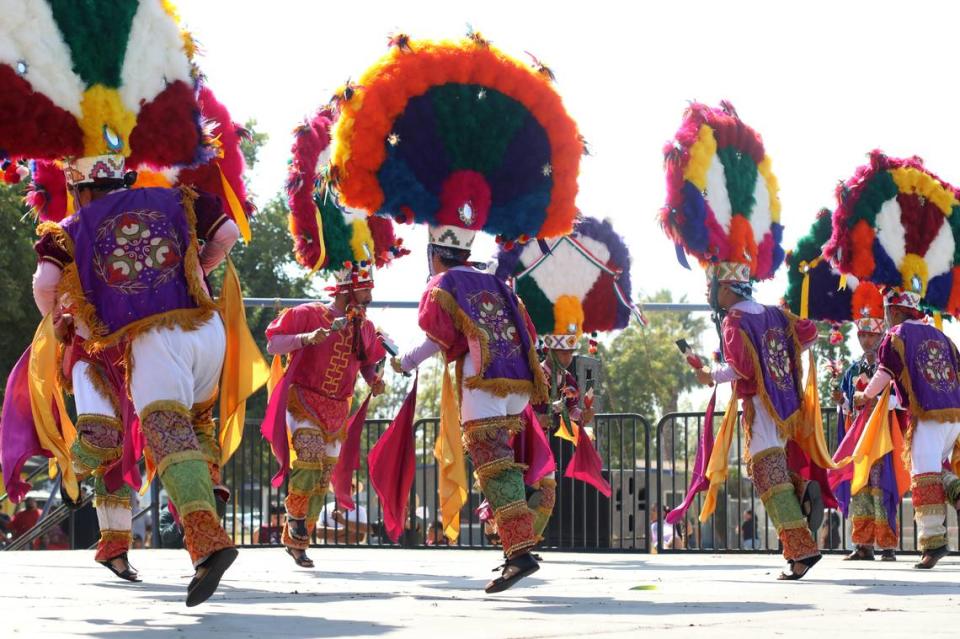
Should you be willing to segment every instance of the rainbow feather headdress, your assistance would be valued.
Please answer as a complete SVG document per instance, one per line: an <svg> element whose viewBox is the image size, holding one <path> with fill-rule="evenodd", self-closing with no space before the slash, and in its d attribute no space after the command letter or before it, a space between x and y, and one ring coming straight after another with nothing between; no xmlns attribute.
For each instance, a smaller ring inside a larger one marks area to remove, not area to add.
<svg viewBox="0 0 960 639"><path fill-rule="evenodd" d="M933 311L944 311L955 316L960 310L960 275L957 264L960 229L960 192L925 168L920 158L898 159L889 157L878 151L872 151L869 163L859 168L852 177L837 187L838 206L833 215L831 238L824 247L824 255L838 266L840 271L883 287L889 287L898 298L897 304L915 307L922 305Z"/></svg>
<svg viewBox="0 0 960 639"><path fill-rule="evenodd" d="M339 196L331 186L325 171L330 149L330 129L336 118L335 109L328 107L322 109L295 129L286 189L290 208L289 224L294 243L294 253L298 263L314 272L321 270L332 273L336 278L338 288L369 288L373 286L373 269L381 267L408 253L394 233L393 221L382 217L371 217L362 211L350 210L340 204Z"/></svg>
<svg viewBox="0 0 960 639"><path fill-rule="evenodd" d="M205 139L204 146L213 152L203 163L192 166L139 171L133 188L186 186L218 196L228 216L236 222L245 240L250 241L248 218L255 209L249 200L244 182L245 162L240 143L247 133L242 127L233 121L227 109L206 85L201 85L198 95ZM49 160L35 160L30 163L32 180L26 198L39 222L63 220L72 210L62 163Z"/></svg>
<svg viewBox="0 0 960 639"><path fill-rule="evenodd" d="M721 102L721 108L712 108L699 103L692 103L685 113L682 124L674 139L665 146L665 164L667 183L667 202L660 214L661 226L676 246L678 259L684 267L689 268L684 252L694 256L708 272L708 276L724 281L746 281L771 279L784 258L777 182L760 136L742 121L728 102Z"/></svg>
<svg viewBox="0 0 960 639"><path fill-rule="evenodd" d="M431 232L431 243L448 241L453 248L468 248L475 231L482 230L509 241L561 236L571 231L576 213L577 175L584 146L575 124L553 86L551 70L536 62L533 68L501 52L476 33L458 42L414 41L403 35L392 38L392 50L339 95L340 116L335 126L331 177L345 205L377 214L445 229Z"/></svg>
<svg viewBox="0 0 960 639"><path fill-rule="evenodd" d="M0 114L0 152L6 160L30 159L57 160L68 158L75 170L70 179L85 173L87 179L107 165L115 168L122 165L166 167L195 164L206 159L196 91L196 72L191 60L195 48L189 35L181 31L171 5L163 0L90 0L82 3L53 0L24 0L7 4L0 25Z"/></svg>
<svg viewBox="0 0 960 639"><path fill-rule="evenodd" d="M582 334L624 329L633 316L645 324L645 319L631 301L630 255L622 237L617 234L608 221L587 217L577 223L572 234L542 243L534 242L500 249L497 274L501 279L514 278L517 294L523 301L546 348L558 350L577 350Z"/></svg>
<svg viewBox="0 0 960 639"><path fill-rule="evenodd" d="M787 277L788 283L784 301L789 310L801 317L838 324L853 321L860 332L882 333L884 329L883 312L883 297L877 286L868 281L859 281L855 276L843 276L822 254L822 247L829 239L832 228L832 212L828 209L822 209L807 235L799 240L796 249L787 253L786 260L788 267Z"/></svg>

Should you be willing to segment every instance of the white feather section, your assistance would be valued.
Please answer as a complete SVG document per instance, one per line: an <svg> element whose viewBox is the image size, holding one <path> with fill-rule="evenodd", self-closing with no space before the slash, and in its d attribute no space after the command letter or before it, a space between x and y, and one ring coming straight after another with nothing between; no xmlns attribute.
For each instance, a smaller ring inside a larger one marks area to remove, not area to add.
<svg viewBox="0 0 960 639"><path fill-rule="evenodd" d="M729 233L732 216L732 210L728 191L726 187L725 170L719 157L715 154L711 159L711 163L707 171L707 199L719 223L725 232Z"/></svg>
<svg viewBox="0 0 960 639"><path fill-rule="evenodd" d="M333 144L328 144L320 154L318 158L316 167L318 171L329 163L331 157L332 149Z"/></svg>
<svg viewBox="0 0 960 639"><path fill-rule="evenodd" d="M902 210L896 198L890 198L882 206L875 220L876 236L881 245L897 267L900 268L906 253L905 244L905 230L901 221Z"/></svg>
<svg viewBox="0 0 960 639"><path fill-rule="evenodd" d="M937 234L931 243L924 257L928 271L928 280L940 275L948 272L952 266L955 247L955 241L949 224L945 218Z"/></svg>
<svg viewBox="0 0 960 639"><path fill-rule="evenodd" d="M554 247L551 254L544 263L532 272L531 276L550 301L554 302L562 295L573 296L582 300L596 283L602 271L587 259L569 242L563 241ZM605 262L609 259L609 252L603 244L587 238L578 237L582 244L599 259Z"/></svg>
<svg viewBox="0 0 960 639"><path fill-rule="evenodd" d="M74 71L70 51L59 30L49 6L44 0L0 0L0 63L10 65L16 72L18 63L25 62L26 72L23 76L35 90L49 98L54 104L80 118L81 114L80 105L85 84Z"/></svg>
<svg viewBox="0 0 960 639"><path fill-rule="evenodd" d="M122 69L119 92L124 106L134 114L138 114L142 103L150 102L165 89L168 84L179 80L192 84L190 63L187 57L179 27L173 18L165 12L160 0L141 0L136 14L133 19Z"/></svg>
<svg viewBox="0 0 960 639"><path fill-rule="evenodd" d="M754 193L755 203L749 219L753 233L755 242L759 245L763 240L766 234L770 233L770 229L772 222L772 216L770 206L770 197L766 182L761 174L758 171Z"/></svg>
<svg viewBox="0 0 960 639"><path fill-rule="evenodd" d="M524 267L528 267L543 254L538 243L534 241L523 245L520 255L519 261ZM547 240L551 244L556 243L556 240Z"/></svg>

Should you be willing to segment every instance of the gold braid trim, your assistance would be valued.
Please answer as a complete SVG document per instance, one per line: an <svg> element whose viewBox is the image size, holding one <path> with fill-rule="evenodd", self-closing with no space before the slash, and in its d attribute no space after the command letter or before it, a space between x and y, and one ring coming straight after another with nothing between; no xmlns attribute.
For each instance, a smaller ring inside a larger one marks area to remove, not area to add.
<svg viewBox="0 0 960 639"><path fill-rule="evenodd" d="M943 534L922 538L919 540L920 550L932 550L948 545L947 535Z"/></svg>
<svg viewBox="0 0 960 639"><path fill-rule="evenodd" d="M116 391L106 378L98 366L88 363L85 374L88 380L92 385L97 393L108 400L116 415L120 415L121 411L118 397Z"/></svg>
<svg viewBox="0 0 960 639"><path fill-rule="evenodd" d="M915 506L915 517L932 516L942 516L946 515L946 504L927 504L925 505L919 505Z"/></svg>
<svg viewBox="0 0 960 639"><path fill-rule="evenodd" d="M767 448L757 453L753 456L752 461L755 464L767 457L773 456L778 454L785 455L785 449L781 447L777 447L773 447Z"/></svg>
<svg viewBox="0 0 960 639"><path fill-rule="evenodd" d="M183 450L168 455L159 461L157 468L157 472L161 477L170 466L180 463L196 460L207 462L207 457L201 450Z"/></svg>
<svg viewBox="0 0 960 639"><path fill-rule="evenodd" d="M533 380L518 380L502 378L484 379L483 376L492 361L489 345L489 338L462 309L451 294L439 288L434 288L430 294L431 299L445 312L449 315L455 327L469 339L474 339L479 343L481 350L481 365L477 374L463 380L462 384L467 388L474 390L483 390L499 397L505 397L511 394L542 395L537 401L541 401L546 398L546 383L542 380L536 385L539 362L535 348L532 344L528 356L533 376ZM532 366L536 361L536 369Z"/></svg>
<svg viewBox="0 0 960 639"><path fill-rule="evenodd" d="M776 495L788 492L794 492L795 489L793 483L784 483L782 484L778 484L771 487L760 496L761 501L765 502Z"/></svg>
<svg viewBox="0 0 960 639"><path fill-rule="evenodd" d="M140 418L142 422L154 412L164 411L175 412L185 417L189 421L191 417L191 413L187 407L181 403L175 400L158 400L147 405L140 412Z"/></svg>
<svg viewBox="0 0 960 639"><path fill-rule="evenodd" d="M88 423L99 424L103 424L121 432L123 431L123 426L120 420L113 416L102 415L93 413L84 413L79 415L76 421L77 430L79 431L82 426Z"/></svg>
<svg viewBox="0 0 960 639"><path fill-rule="evenodd" d="M495 510L495 515L500 518L507 520L519 517L531 512L527 505L526 501L522 500L518 500Z"/></svg>
<svg viewBox="0 0 960 639"><path fill-rule="evenodd" d="M517 469L524 471L529 467L524 464L516 463L512 457L506 457L494 460L475 469L475 474L478 480L482 482L497 476L506 471Z"/></svg>
<svg viewBox="0 0 960 639"><path fill-rule="evenodd" d="M799 529L804 529L809 527L809 524L806 519L802 519L793 521L786 522L777 528L778 533L784 530Z"/></svg>
<svg viewBox="0 0 960 639"><path fill-rule="evenodd" d="M310 462L304 461L298 458L291 463L291 468L294 469L313 470L320 471L324 469L324 462Z"/></svg>
<svg viewBox="0 0 960 639"><path fill-rule="evenodd" d="M905 347L901 338L896 335L891 335L891 343L899 356L903 365L900 380L908 397L910 414L916 420L926 420L941 423L951 423L960 422L960 408L952 408L928 410L924 410L916 397L908 364L905 355Z"/></svg>

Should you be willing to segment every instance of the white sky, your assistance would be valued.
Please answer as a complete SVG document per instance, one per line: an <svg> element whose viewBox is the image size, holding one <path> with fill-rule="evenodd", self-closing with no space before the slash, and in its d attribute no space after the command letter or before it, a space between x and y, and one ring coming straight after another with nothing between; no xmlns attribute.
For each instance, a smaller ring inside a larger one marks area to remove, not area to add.
<svg viewBox="0 0 960 639"><path fill-rule="evenodd" d="M504 51L519 56L530 50L556 72L558 89L594 153L582 161L578 205L586 215L611 218L632 249L635 293L668 288L692 301L703 301L703 273L682 270L654 218L665 197L661 148L674 134L688 99L715 104L725 98L733 102L743 120L761 133L780 183L786 249L808 230L819 207L834 205L833 187L864 162L867 151L879 147L891 155L917 155L946 180L960 183L954 116L960 96L956 74L958 5L949 2L813 1L798 3L762 2L604 2L576 3L487 0L470 2L330 2L294 0L252 1L180 0L177 4L183 21L205 49L200 62L211 86L239 122L251 117L271 137L251 178L260 203L282 189L294 125L326 101L344 79L357 77L386 50L387 34L398 29L415 37L460 37L468 22ZM424 253L421 249L378 278L378 298L418 300L426 274ZM377 312L376 318L403 347L416 338L412 312ZM783 269L778 279L760 289L759 300L773 304L783 294ZM422 247L422 228L401 230L412 247Z"/></svg>

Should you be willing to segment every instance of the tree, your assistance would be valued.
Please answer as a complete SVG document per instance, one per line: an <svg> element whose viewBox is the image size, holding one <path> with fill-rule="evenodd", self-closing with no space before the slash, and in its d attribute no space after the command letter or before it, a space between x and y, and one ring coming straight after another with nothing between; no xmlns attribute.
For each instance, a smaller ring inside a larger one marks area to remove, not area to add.
<svg viewBox="0 0 960 639"><path fill-rule="evenodd" d="M5 380L16 362L30 342L40 319L32 294L32 274L38 261L32 247L36 238L34 230L35 226L23 201L24 189L23 185L7 186L0 186L0 227L3 231L4 245L0 253L0 376ZM0 389L0 400L5 388L5 384Z"/></svg>
<svg viewBox="0 0 960 639"><path fill-rule="evenodd" d="M685 338L695 349L700 336L707 328L706 319L689 312L657 313L646 328L632 325L619 334L601 353L607 373L607 392L609 409L614 412L636 413L655 422L658 415L677 410L680 395L697 384L692 369L680 355L675 344L676 339ZM662 290L645 300L651 302L672 302L670 290Z"/></svg>
<svg viewBox="0 0 960 639"><path fill-rule="evenodd" d="M851 360L851 353L848 343L851 330L851 324L845 323L838 329L840 338L838 342L835 336L832 340L833 331L828 323L821 323L816 349L816 358L817 364L820 369L818 377L818 390L820 397L821 406L833 406L835 403L832 397L833 390L839 386L842 375ZM840 377L835 376L831 370L839 371Z"/></svg>

